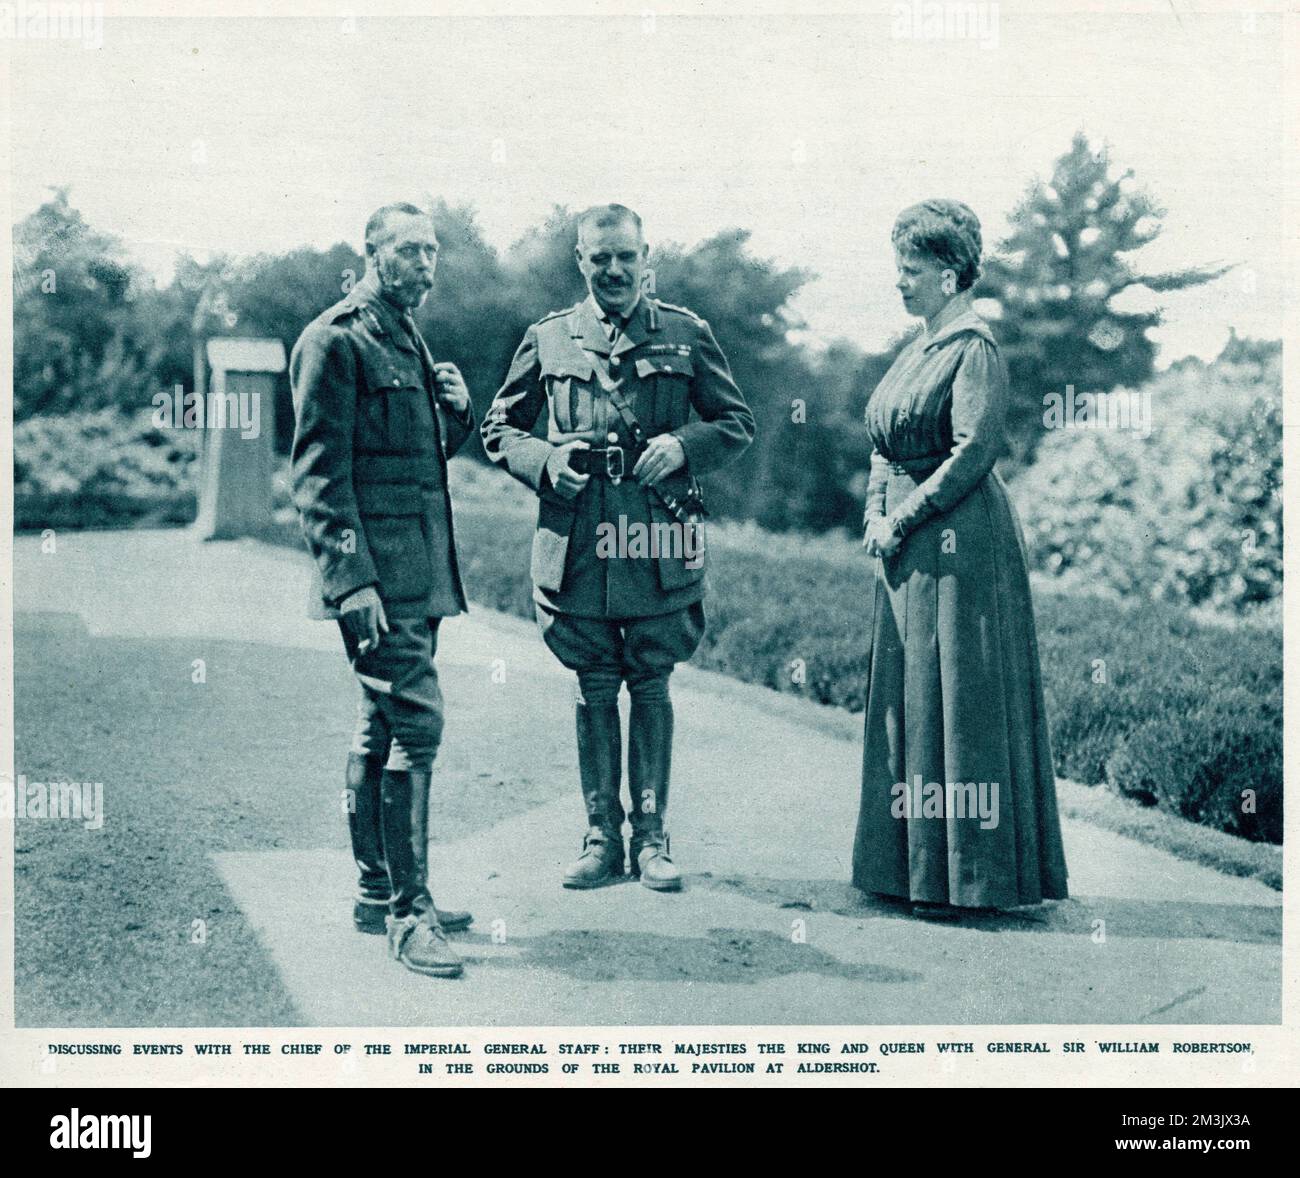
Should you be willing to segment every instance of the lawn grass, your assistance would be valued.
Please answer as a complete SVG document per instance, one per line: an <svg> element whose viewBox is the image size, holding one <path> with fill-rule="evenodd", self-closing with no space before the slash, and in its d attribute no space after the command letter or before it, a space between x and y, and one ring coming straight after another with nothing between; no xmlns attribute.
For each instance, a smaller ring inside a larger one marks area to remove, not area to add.
<svg viewBox="0 0 1300 1178"><path fill-rule="evenodd" d="M1034 577L1035 610L1056 773L1062 780L1100 788L1092 799L1076 792L1062 802L1066 813L1222 870L1280 887L1282 811L1282 628L1263 616L1244 622L1162 604L1066 591ZM746 524L713 521L708 525L711 567L707 600L708 630L692 664L852 712L862 711L870 563L852 537L776 535ZM467 461L454 461L451 476L460 565L471 601L528 620L534 617L528 568L536 509L532 493L498 472ZM269 538L294 546L302 543L295 516L285 509Z"/></svg>
<svg viewBox="0 0 1300 1178"><path fill-rule="evenodd" d="M1035 610L1057 774L1088 785L1102 785L1141 808L1153 809L1258 843L1280 843L1282 828L1282 668L1280 627L1272 624L1225 625L1174 605L1060 591L1036 578ZM857 712L862 710L866 667L867 597L873 565L850 537L773 535L748 524L710 523L709 630L692 663L747 681ZM493 470L458 462L452 464L459 552L471 599L525 618L533 617L528 562L536 506L530 492Z"/></svg>

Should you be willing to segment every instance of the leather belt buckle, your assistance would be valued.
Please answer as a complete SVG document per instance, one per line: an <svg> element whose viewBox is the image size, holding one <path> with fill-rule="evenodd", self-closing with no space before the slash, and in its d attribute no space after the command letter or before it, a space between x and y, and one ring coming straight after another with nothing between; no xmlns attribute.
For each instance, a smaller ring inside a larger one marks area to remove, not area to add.
<svg viewBox="0 0 1300 1178"><path fill-rule="evenodd" d="M624 451L622 447L607 447L604 451L606 474L612 485L618 485L625 476L625 466Z"/></svg>

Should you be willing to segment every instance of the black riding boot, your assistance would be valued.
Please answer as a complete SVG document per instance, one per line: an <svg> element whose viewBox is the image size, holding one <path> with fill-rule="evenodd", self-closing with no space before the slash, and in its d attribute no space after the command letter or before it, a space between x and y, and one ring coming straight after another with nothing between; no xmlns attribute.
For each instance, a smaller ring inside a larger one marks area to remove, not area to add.
<svg viewBox="0 0 1300 1178"><path fill-rule="evenodd" d="M380 790L383 759L368 758L354 752L349 754L346 771L348 795L345 809L353 854L359 873L359 886L353 914L354 924L358 930L370 933L384 933L391 892L387 867L384 857L380 820L381 809Z"/></svg>
<svg viewBox="0 0 1300 1178"><path fill-rule="evenodd" d="M387 863L384 856L381 823L381 787L384 761L350 752L347 765L347 785L351 795L347 816L353 853L360 873L359 893L354 905L354 925L359 931L370 934L385 934L392 893ZM464 931L473 921L470 912L438 910L439 922L446 932Z"/></svg>
<svg viewBox="0 0 1300 1178"><path fill-rule="evenodd" d="M387 928L390 953L412 971L435 976L459 976L463 965L448 941L427 886L428 796L431 775L428 771L384 769L381 781L382 814L381 829L392 894Z"/></svg>
<svg viewBox="0 0 1300 1178"><path fill-rule="evenodd" d="M592 705L579 701L576 705L576 730L581 784L589 825L581 855L566 871L562 885L568 888L592 888L615 882L624 875L624 856L622 830L624 815L620 796L622 747L619 711L616 701Z"/></svg>
<svg viewBox="0 0 1300 1178"><path fill-rule="evenodd" d="M629 725L628 771L632 796L630 861L632 873L649 889L663 891L679 891L682 886L681 873L672 862L664 825L668 800L673 730L673 710L669 698L640 698L633 693Z"/></svg>

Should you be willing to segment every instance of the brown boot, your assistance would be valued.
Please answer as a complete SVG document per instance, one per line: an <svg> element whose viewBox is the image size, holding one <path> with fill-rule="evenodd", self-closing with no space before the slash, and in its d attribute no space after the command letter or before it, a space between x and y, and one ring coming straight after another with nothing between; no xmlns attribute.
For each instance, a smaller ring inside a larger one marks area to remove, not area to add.
<svg viewBox="0 0 1300 1178"><path fill-rule="evenodd" d="M668 836L661 834L655 837L659 840L634 844L637 854L632 866L632 875L639 879L642 885L652 890L667 892L682 891L683 883L681 872L672 861L670 854Z"/></svg>
<svg viewBox="0 0 1300 1178"><path fill-rule="evenodd" d="M448 941L445 933L432 914L412 914L401 918L390 916L387 921L387 935L390 954L410 970L427 976L458 977L463 973L463 963Z"/></svg>
<svg viewBox="0 0 1300 1178"><path fill-rule="evenodd" d="M598 828L591 828L584 838L582 854L566 869L562 883L565 888L578 889L596 888L619 882L624 876L624 852L621 834L616 836Z"/></svg>

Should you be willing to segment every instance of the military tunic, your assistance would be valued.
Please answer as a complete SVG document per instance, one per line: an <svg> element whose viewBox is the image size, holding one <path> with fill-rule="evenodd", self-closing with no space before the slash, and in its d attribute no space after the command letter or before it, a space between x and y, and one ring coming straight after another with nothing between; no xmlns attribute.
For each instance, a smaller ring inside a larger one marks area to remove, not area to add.
<svg viewBox="0 0 1300 1178"><path fill-rule="evenodd" d="M472 406L461 416L446 413L437 403L431 356L412 323L380 295L376 284L368 276L345 297L308 325L293 350L289 366L297 421L292 456L294 498L317 569L310 608L314 617L337 616L337 603L360 587L375 585L390 618L452 616L467 609L457 561L451 505L447 492L446 463L475 428Z"/></svg>
<svg viewBox="0 0 1300 1178"><path fill-rule="evenodd" d="M754 421L708 324L690 312L643 295L632 310L623 330L611 342L592 298L530 326L481 429L487 455L539 494L539 517L530 561L535 601L548 612L586 618L630 619L669 614L699 602L704 594L707 559L654 493L632 480L632 437L606 390L615 382L647 436L671 432L681 440L687 464L662 484L680 499L691 473L701 474L738 456L753 438ZM579 438L594 448L626 448L625 477L617 482L595 472L575 500L558 495L551 478L558 447ZM543 411L547 414L545 439L530 433ZM610 538L616 539L618 555L609 555Z"/></svg>
<svg viewBox="0 0 1300 1178"><path fill-rule="evenodd" d="M369 275L350 294L307 325L289 361L297 426L292 451L293 496L316 567L309 611L315 617L339 617L338 604L357 589L373 585L382 600L390 628L374 649L360 654L350 631L341 625L347 653L361 688L352 753L386 763L391 770L426 769L435 757L443 732L443 701L434 663L440 619L468 608L459 573L445 463L475 428L472 407L457 416L438 405L431 355L409 317L384 299Z"/></svg>

